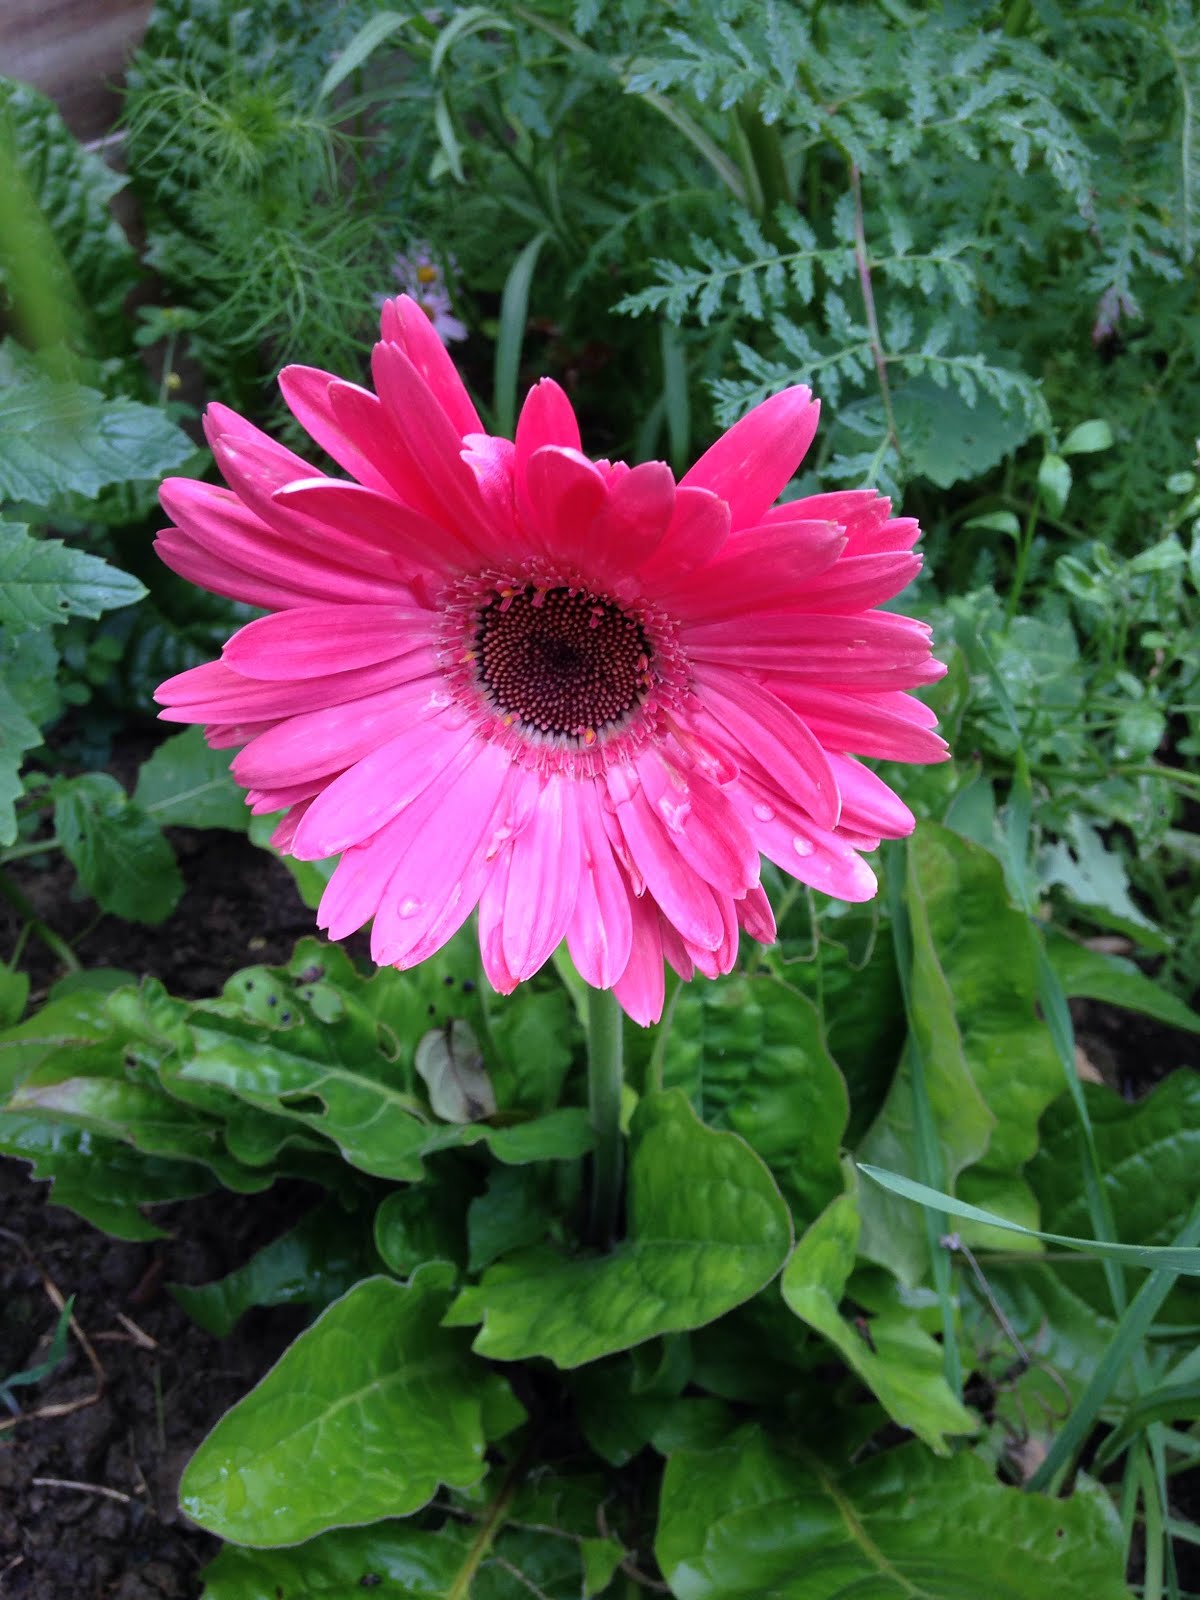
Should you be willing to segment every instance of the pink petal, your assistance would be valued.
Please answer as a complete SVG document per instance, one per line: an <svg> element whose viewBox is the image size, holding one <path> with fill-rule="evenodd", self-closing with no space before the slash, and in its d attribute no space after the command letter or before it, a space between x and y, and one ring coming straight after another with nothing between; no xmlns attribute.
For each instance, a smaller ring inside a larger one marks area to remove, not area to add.
<svg viewBox="0 0 1200 1600"><path fill-rule="evenodd" d="M503 937L508 879L511 865L511 847L500 850L492 864L492 869L480 894L478 926L482 967L488 980L498 994L510 994L516 987L518 981L508 968L504 954Z"/></svg>
<svg viewBox="0 0 1200 1600"><path fill-rule="evenodd" d="M459 435L482 432L482 423L453 361L428 316L412 298L403 294L385 305L384 338L389 340L398 332L402 348ZM386 316L390 306L393 318Z"/></svg>
<svg viewBox="0 0 1200 1600"><path fill-rule="evenodd" d="M611 988L627 967L632 949L633 926L628 885L614 857L600 810L604 802L599 789L593 782L582 782L577 786L582 856L582 868L575 905L567 931L568 948L578 971L587 983L600 989Z"/></svg>
<svg viewBox="0 0 1200 1600"><path fill-rule="evenodd" d="M839 832L820 828L801 810L776 791L746 776L739 785L748 803L744 817L761 852L778 867L801 882L835 898L855 903L871 899L878 889L875 875L851 843L841 838Z"/></svg>
<svg viewBox="0 0 1200 1600"><path fill-rule="evenodd" d="M606 482L600 470L579 452L561 446L544 446L533 453L526 465L526 484L528 499L524 517L526 526L539 546L553 557L577 560L588 548L587 534L592 521L607 497Z"/></svg>
<svg viewBox="0 0 1200 1600"><path fill-rule="evenodd" d="M451 727L438 718L430 702L441 698L435 691L413 713L412 724L384 744L376 748L332 781L314 801L292 851L301 859L323 859L369 838L422 794L468 743L478 736L467 722Z"/></svg>
<svg viewBox="0 0 1200 1600"><path fill-rule="evenodd" d="M309 801L302 801L291 807L270 835L270 844L276 849L283 852L289 851L297 827L302 820L310 803Z"/></svg>
<svg viewBox="0 0 1200 1600"><path fill-rule="evenodd" d="M945 667L931 657L929 627L913 619L880 611L851 616L761 611L740 618L693 625L686 630L686 648L691 659L831 686L843 685L865 691L903 687L932 682L944 675Z"/></svg>
<svg viewBox="0 0 1200 1600"><path fill-rule="evenodd" d="M646 462L636 466L625 475L616 475L609 480L607 501L596 516L588 535L587 564L601 571L612 570L619 574L634 570L644 565L659 547L669 527L674 511L676 490L673 475L663 462Z"/></svg>
<svg viewBox="0 0 1200 1600"><path fill-rule="evenodd" d="M373 347L372 370L379 396L393 424L393 445L411 472L425 483L427 505L431 501L436 510L435 519L456 530L464 541L481 550L489 550L492 536L474 474L462 458L462 433L454 426L421 374L398 346L382 343Z"/></svg>
<svg viewBox="0 0 1200 1600"><path fill-rule="evenodd" d="M773 693L791 707L827 749L904 762L926 763L944 760L948 752L945 741L930 730L937 719L926 706L900 690L871 694L854 694L810 684L776 680L771 685Z"/></svg>
<svg viewBox="0 0 1200 1600"><path fill-rule="evenodd" d="M357 385L339 381L330 385L329 402L336 422L368 460L376 475L403 504L440 523L444 520L439 500L387 410L376 395Z"/></svg>
<svg viewBox="0 0 1200 1600"><path fill-rule="evenodd" d="M265 731L234 741L246 744L232 766L237 780L244 785L276 787L316 776L323 778L341 772L403 731L410 723L415 710L427 699L437 667L429 654L419 661L413 661L414 678L390 689L355 700L350 707L340 704L288 718L268 726Z"/></svg>
<svg viewBox="0 0 1200 1600"><path fill-rule="evenodd" d="M552 774L543 784L529 822L512 841L503 915L502 938L505 967L519 982L527 979L546 962L565 936L577 896L582 859L578 809L573 778Z"/></svg>
<svg viewBox="0 0 1200 1600"><path fill-rule="evenodd" d="M409 679L411 666L405 658L297 683L267 683L244 678L219 661L200 665L168 679L157 688L155 698L166 708L160 715L164 721L230 723L271 720L351 702Z"/></svg>
<svg viewBox="0 0 1200 1600"><path fill-rule="evenodd" d="M163 533L164 558L181 570L177 563L211 563L207 569L215 581L224 567L229 575L217 591L242 598L230 585L244 589L258 583L261 594L277 583L281 596L304 595L303 603L336 599L360 603L395 601L408 595L399 575L387 577L377 550L341 539L312 539L312 549L263 521L228 490L191 480L170 478L160 488L161 503L180 527Z"/></svg>
<svg viewBox="0 0 1200 1600"><path fill-rule="evenodd" d="M533 548L519 529L517 514L514 477L515 469L515 446L510 440L479 433L464 434L463 460L473 473L497 541L512 547L513 555L533 553Z"/></svg>
<svg viewBox="0 0 1200 1600"><path fill-rule="evenodd" d="M815 434L819 415L819 405L805 386L792 387L762 402L718 439L681 480L681 486L706 488L728 502L734 529L757 524L796 471Z"/></svg>
<svg viewBox="0 0 1200 1600"><path fill-rule="evenodd" d="M323 786L323 779L317 779L282 787L266 789L249 787L244 797L253 815L268 815L291 807L302 801L307 801L316 795Z"/></svg>
<svg viewBox="0 0 1200 1600"><path fill-rule="evenodd" d="M899 594L920 572L923 562L919 555L890 553L879 555L846 555L830 569L803 587L802 601L805 611L843 614L867 610Z"/></svg>
<svg viewBox="0 0 1200 1600"><path fill-rule="evenodd" d="M697 772L684 773L664 759L654 747L639 756L635 765L646 799L657 812L681 857L719 893L736 899L759 884L759 852L730 798Z"/></svg>
<svg viewBox="0 0 1200 1600"><path fill-rule="evenodd" d="M890 518L891 502L872 490L849 490L809 496L772 509L763 519L768 522L781 518L803 517L838 521L847 533L847 556L905 552L910 550L920 535L919 524L912 518Z"/></svg>
<svg viewBox="0 0 1200 1600"><path fill-rule="evenodd" d="M632 939L629 960L621 976L613 986L613 992L624 1010L638 1025L647 1026L658 1021L662 1014L665 995L665 982L663 948L658 909L647 895L641 898L631 897Z"/></svg>
<svg viewBox="0 0 1200 1600"><path fill-rule="evenodd" d="M409 826L409 843L393 869L377 910L371 940L372 958L381 965L411 966L438 948L464 922L477 903L483 884L484 847L512 762L502 748L475 739L403 815Z"/></svg>
<svg viewBox="0 0 1200 1600"><path fill-rule="evenodd" d="M812 580L834 568L846 540L839 525L826 522L798 522L763 525L744 531L729 540L716 559L674 584L668 580L659 597L660 603L675 615L691 621L741 615L768 606L805 605Z"/></svg>
<svg viewBox="0 0 1200 1600"><path fill-rule="evenodd" d="M360 485L329 480L307 480L286 487L275 495L274 504L286 512L294 512L332 539L352 539L366 548L373 548L375 565L388 561L406 574L423 567L445 572L477 564L477 556L470 545L458 539L453 532L393 499Z"/></svg>
<svg viewBox="0 0 1200 1600"><path fill-rule="evenodd" d="M737 916L739 925L750 937L763 944L772 944L778 935L772 908L765 891L760 887L749 891L743 899L737 902Z"/></svg>
<svg viewBox="0 0 1200 1600"><path fill-rule="evenodd" d="M378 470L356 439L334 412L330 396L331 386L341 381L325 371L299 365L288 365L279 374L278 381L286 403L303 428L326 453L354 478L376 491L387 493L390 489L389 481Z"/></svg>
<svg viewBox="0 0 1200 1600"><path fill-rule="evenodd" d="M635 866L665 917L688 942L707 949L716 949L722 938L722 919L714 891L682 857L670 833L648 800L637 775L622 765L613 765L604 776L620 830Z"/></svg>
<svg viewBox="0 0 1200 1600"><path fill-rule="evenodd" d="M739 752L745 752L768 779L803 806L820 827L836 827L840 810L838 788L825 751L803 722L777 697L741 674L707 665L695 674L703 707L734 746L734 757L742 765Z"/></svg>
<svg viewBox="0 0 1200 1600"><path fill-rule="evenodd" d="M235 671L258 680L279 681L313 678L387 661L432 644L434 616L414 603L406 605L376 606L316 605L284 611L253 621L242 628L223 646L222 659Z"/></svg>
<svg viewBox="0 0 1200 1600"><path fill-rule="evenodd" d="M707 490L680 485L676 490L671 520L660 544L640 567L639 576L648 585L676 578L708 563L724 545L730 530L730 514L727 504Z"/></svg>
<svg viewBox="0 0 1200 1600"><path fill-rule="evenodd" d="M830 759L843 799L843 820L846 828L872 838L906 838L915 829L915 819L910 809L876 774L848 756L840 754L830 754Z"/></svg>

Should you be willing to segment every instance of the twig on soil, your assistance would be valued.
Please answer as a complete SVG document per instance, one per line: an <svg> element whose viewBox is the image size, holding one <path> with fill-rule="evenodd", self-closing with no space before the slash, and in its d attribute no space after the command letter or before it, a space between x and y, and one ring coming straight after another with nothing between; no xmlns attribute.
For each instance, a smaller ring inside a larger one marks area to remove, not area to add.
<svg viewBox="0 0 1200 1600"><path fill-rule="evenodd" d="M154 1351L159 1350L159 1343L136 1324L133 1320L123 1313L116 1312L117 1320L122 1323L126 1331L109 1330L92 1335L93 1342L123 1342L132 1343L145 1350Z"/></svg>
<svg viewBox="0 0 1200 1600"><path fill-rule="evenodd" d="M58 1488L87 1493L108 1498L123 1504L132 1504L132 1496L106 1486L77 1481L43 1477L35 1477L30 1480L32 1485L42 1487Z"/></svg>

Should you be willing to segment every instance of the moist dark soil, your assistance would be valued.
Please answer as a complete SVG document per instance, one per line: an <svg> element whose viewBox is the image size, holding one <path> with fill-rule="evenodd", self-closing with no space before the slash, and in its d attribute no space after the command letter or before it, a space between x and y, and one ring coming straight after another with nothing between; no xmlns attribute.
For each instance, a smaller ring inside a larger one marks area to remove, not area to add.
<svg viewBox="0 0 1200 1600"><path fill-rule="evenodd" d="M28 1370L46 1358L61 1302L72 1295L75 1326L62 1366L40 1384L11 1391L26 1416L15 1421L0 1407L0 1595L6 1600L192 1600L202 1592L201 1569L217 1551L218 1541L187 1522L176 1506L178 1478L186 1461L219 1416L253 1385L305 1323L305 1314L293 1308L251 1311L230 1337L218 1341L191 1323L165 1287L171 1282L200 1283L220 1277L291 1225L317 1194L306 1185L286 1184L253 1198L220 1193L207 1199L159 1208L154 1217L172 1236L152 1243L130 1244L110 1239L62 1208L48 1204L49 1185L30 1183L23 1165L0 1159L0 1377ZM85 1351L84 1338L94 1353L99 1373Z"/></svg>

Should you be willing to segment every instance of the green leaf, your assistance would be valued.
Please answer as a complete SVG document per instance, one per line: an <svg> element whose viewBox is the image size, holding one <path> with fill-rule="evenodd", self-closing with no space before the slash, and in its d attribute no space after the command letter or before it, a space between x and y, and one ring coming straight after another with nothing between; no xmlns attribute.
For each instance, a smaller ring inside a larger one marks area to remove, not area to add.
<svg viewBox="0 0 1200 1600"><path fill-rule="evenodd" d="M35 236L25 227L0 228L0 272L19 293L31 275L37 273L43 292L62 302L76 300L84 314L96 320L106 335L118 338L125 332L124 301L137 278L137 257L108 203L128 183L99 156L83 148L70 133L53 102L28 85L0 78L0 161L11 162L28 201L38 208L62 256L59 260L40 250L37 262L15 260L12 253Z"/></svg>
<svg viewBox="0 0 1200 1600"><path fill-rule="evenodd" d="M63 1304L46 1357L34 1367L6 1375L0 1372L0 1398L7 1398L7 1392L18 1387L35 1385L51 1374L66 1356L70 1322L75 1298L73 1294Z"/></svg>
<svg viewBox="0 0 1200 1600"><path fill-rule="evenodd" d="M856 1194L848 1192L835 1199L800 1239L782 1278L783 1298L790 1309L831 1343L855 1373L869 1387L895 1422L913 1432L939 1454L949 1454L946 1436L977 1432L978 1420L958 1401L946 1382L941 1346L923 1330L915 1313L896 1307L869 1318L869 1340L839 1309L855 1265L860 1223Z"/></svg>
<svg viewBox="0 0 1200 1600"><path fill-rule="evenodd" d="M169 1290L193 1321L217 1338L226 1338L249 1307L294 1304L327 1305L375 1268L370 1249L363 1238L362 1220L349 1214L333 1201L315 1208L296 1227L257 1251L247 1262L218 1281L198 1286L171 1283Z"/></svg>
<svg viewBox="0 0 1200 1600"><path fill-rule="evenodd" d="M996 1483L983 1460L968 1454L941 1461L916 1443L878 1454L840 1472L808 1453L786 1451L757 1429L745 1429L721 1450L679 1453L667 1463L655 1552L676 1600L829 1600L833 1594L885 1600L974 1600L985 1591L989 1600L1127 1600L1119 1528L1102 1491L1078 1492L1068 1501L1032 1495Z"/></svg>
<svg viewBox="0 0 1200 1600"><path fill-rule="evenodd" d="M731 976L719 984L689 985L679 990L663 1052L663 1086L684 1088L699 1116L709 1125L738 1133L767 1162L799 1221L811 1220L841 1189L840 1146L849 1111L845 1084L826 1047L819 1012L806 997L765 974L757 977Z"/></svg>
<svg viewBox="0 0 1200 1600"><path fill-rule="evenodd" d="M913 940L912 995L914 1029L921 1051L947 1181L952 1183L965 1168L978 1166L978 1180L993 1186L998 1178L1010 1179L1037 1150L1039 1117L1062 1088L1061 1069L1037 1010L1037 946L1029 921L1010 904L1001 867L991 852L943 827L923 822L909 843L907 897ZM883 1195L866 1190L862 1194L863 1254L897 1272L906 1282L917 1282L927 1265L928 1251L922 1218ZM897 1075L881 1114L858 1150L861 1160L894 1171L917 1173L910 1070L906 1063ZM997 947L1005 951L1003 964L995 960Z"/></svg>
<svg viewBox="0 0 1200 1600"><path fill-rule="evenodd" d="M548 1250L524 1252L489 1268L479 1286L463 1289L450 1311L448 1325L484 1324L473 1346L482 1355L507 1361L542 1355L567 1369L664 1334L704 1325L755 1294L776 1275L792 1245L788 1211L765 1165L738 1136L704 1128L680 1091L643 1097L633 1120L628 1238L611 1254L568 1259Z"/></svg>
<svg viewBox="0 0 1200 1600"><path fill-rule="evenodd" d="M94 618L109 610L134 603L148 592L139 581L92 554L71 548L57 540L31 537L24 525L0 522L0 623L17 630L58 623L73 615Z"/></svg>
<svg viewBox="0 0 1200 1600"><path fill-rule="evenodd" d="M1110 425L1104 419L1091 419L1075 426L1068 435L1061 445L1061 455L1068 456L1073 454L1098 452L1111 448L1114 442L1114 437Z"/></svg>
<svg viewBox="0 0 1200 1600"><path fill-rule="evenodd" d="M1006 407L989 395L980 393L972 407L966 406L957 390L939 387L931 378L920 376L906 380L892 391L893 409L908 470L926 478L943 490L962 480L979 477L1028 439L1034 429L1021 406Z"/></svg>
<svg viewBox="0 0 1200 1600"><path fill-rule="evenodd" d="M230 774L229 751L210 750L198 726L166 739L140 768L133 801L161 826L184 826L198 828L224 828L244 833L249 819L244 793Z"/></svg>
<svg viewBox="0 0 1200 1600"><path fill-rule="evenodd" d="M496 432L506 437L512 435L516 413L516 392L521 350L526 327L530 289L539 254L550 235L541 232L528 242L514 261L505 280L501 303L499 332L496 342L493 404Z"/></svg>
<svg viewBox="0 0 1200 1600"><path fill-rule="evenodd" d="M1000 511L971 517L964 522L963 527L971 529L979 528L988 531L999 532L1019 541L1021 534L1021 528L1018 519L1012 512Z"/></svg>
<svg viewBox="0 0 1200 1600"><path fill-rule="evenodd" d="M1066 504L1072 485L1072 473L1068 464L1060 455L1049 453L1042 460L1039 466L1037 482L1042 495L1053 515L1060 515Z"/></svg>
<svg viewBox="0 0 1200 1600"><path fill-rule="evenodd" d="M436 1260L458 1265L465 1255L462 1219L465 1198L439 1173L440 1182L401 1188L386 1197L379 1206L374 1222L374 1243L387 1268L399 1276L407 1277L422 1264Z"/></svg>
<svg viewBox="0 0 1200 1600"><path fill-rule="evenodd" d="M1155 980L1144 975L1133 962L1089 948L1051 928L1046 937L1047 954L1068 997L1091 999L1140 1013L1187 1032L1200 1033L1200 1015Z"/></svg>
<svg viewBox="0 0 1200 1600"><path fill-rule="evenodd" d="M158 479L184 463L194 451L190 440L160 409L123 398L109 399L93 389L69 382L56 383L32 368L0 385L0 498L46 507L68 492L93 497L109 484Z"/></svg>
<svg viewBox="0 0 1200 1600"><path fill-rule="evenodd" d="M9 966L0 964L0 1028L6 1028L18 1022L24 1012L30 989L30 980L28 974Z"/></svg>
<svg viewBox="0 0 1200 1600"><path fill-rule="evenodd" d="M449 1270L438 1264L420 1269L406 1286L379 1276L362 1281L301 1334L250 1394L222 1418L187 1465L180 1487L180 1506L198 1524L233 1542L266 1547L294 1544L330 1528L363 1525L384 1517L409 1514L429 1502L441 1484L466 1489L482 1480L486 1440L510 1430L524 1415L502 1379L470 1356L465 1338L439 1326L448 1295Z"/></svg>
<svg viewBox="0 0 1200 1600"><path fill-rule="evenodd" d="M551 1223L541 1175L534 1167L497 1167L490 1172L487 1191L471 1201L467 1214L470 1270L476 1273L509 1252L540 1243L545 1237Z"/></svg>
<svg viewBox="0 0 1200 1600"><path fill-rule="evenodd" d="M859 1170L885 1189L928 1208L1001 1230L1038 1238L1099 1259L1106 1259L1151 1270L1163 1269L1189 1275L1200 1275L1200 1248L1119 1244L1028 1228L898 1174L860 1163Z"/></svg>
<svg viewBox="0 0 1200 1600"><path fill-rule="evenodd" d="M154 925L164 920L173 910L185 888L172 851L156 822L128 797L116 779L104 773L89 773L77 778L55 782L55 829L64 851L78 871L83 886L104 910L130 920Z"/></svg>
<svg viewBox="0 0 1200 1600"><path fill-rule="evenodd" d="M42 734L9 691L4 681L0 680L0 846L11 845L17 838L17 822L15 803L25 791L20 774L26 752L42 743Z"/></svg>
<svg viewBox="0 0 1200 1600"><path fill-rule="evenodd" d="M142 1215L141 1206L192 1198L214 1189L217 1179L209 1169L192 1163L144 1156L117 1140L101 1138L86 1130L50 1123L35 1117L0 1112L0 1153L29 1162L35 1179L53 1181L50 1202L67 1208L110 1235L128 1241L143 1241L166 1237L165 1230Z"/></svg>
<svg viewBox="0 0 1200 1600"><path fill-rule="evenodd" d="M412 20L411 14L383 11L369 18L338 53L322 80L317 97L323 99L363 65L380 45Z"/></svg>
<svg viewBox="0 0 1200 1600"><path fill-rule="evenodd" d="M608 1586L625 1556L624 1548L613 1539L590 1538L582 1540L580 1550L584 1568L584 1596L589 1597L602 1593Z"/></svg>
<svg viewBox="0 0 1200 1600"><path fill-rule="evenodd" d="M1056 841L1044 852L1039 864L1042 881L1048 886L1061 886L1070 898L1102 925L1126 933L1144 948L1165 953L1170 944L1160 929L1140 910L1131 897L1128 876L1121 853L1108 848L1095 828L1078 816L1072 816L1065 837Z"/></svg>
<svg viewBox="0 0 1200 1600"><path fill-rule="evenodd" d="M277 1600L283 1596L304 1600L348 1600L361 1594L387 1600L444 1600L462 1567L476 1530L449 1519L436 1531L389 1519L365 1527L336 1529L292 1548L269 1550L225 1546L205 1572L202 1600Z"/></svg>

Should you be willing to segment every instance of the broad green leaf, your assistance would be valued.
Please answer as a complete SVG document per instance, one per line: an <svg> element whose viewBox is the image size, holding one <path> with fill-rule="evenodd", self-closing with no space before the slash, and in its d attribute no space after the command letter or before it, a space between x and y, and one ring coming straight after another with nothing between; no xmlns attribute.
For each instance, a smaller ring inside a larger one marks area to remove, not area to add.
<svg viewBox="0 0 1200 1600"><path fill-rule="evenodd" d="M806 997L765 974L757 977L731 976L720 984L688 985L681 989L673 1011L662 1062L663 1086L684 1088L700 1117L709 1125L739 1133L769 1165L799 1222L814 1218L842 1186L838 1152L849 1112L845 1085L825 1045L819 1012Z"/></svg>
<svg viewBox="0 0 1200 1600"><path fill-rule="evenodd" d="M93 555L70 547L58 540L32 537L24 525L0 522L0 623L15 630L40 627L64 621L70 615L96 618L108 610L135 603L148 591L137 579Z"/></svg>
<svg viewBox="0 0 1200 1600"><path fill-rule="evenodd" d="M140 769L133 801L160 826L215 827L244 832L249 818L242 791L229 771L229 751L210 750L198 726L173 736L160 745Z"/></svg>
<svg viewBox="0 0 1200 1600"><path fill-rule="evenodd" d="M35 1014L0 1034L0 1101L8 1097L18 1085L36 1074L41 1081L49 1082L85 1071L87 1075L121 1076L123 1065L123 1043L115 1035L101 995L77 990L46 1002Z"/></svg>
<svg viewBox="0 0 1200 1600"><path fill-rule="evenodd" d="M946 1435L975 1433L978 1420L955 1398L946 1381L941 1347L921 1326L916 1315L896 1307L869 1319L869 1339L839 1311L848 1280L854 1269L860 1229L857 1195L849 1191L837 1197L799 1240L782 1278L783 1298L791 1310L830 1342L860 1379L870 1388L895 1422L913 1432L939 1454L949 1454Z"/></svg>
<svg viewBox="0 0 1200 1600"><path fill-rule="evenodd" d="M1047 955L1069 998L1093 999L1134 1011L1192 1033L1200 1032L1200 1016L1163 986L1143 974L1133 962L1090 949L1051 929L1046 938Z"/></svg>
<svg viewBox="0 0 1200 1600"><path fill-rule="evenodd" d="M132 802L116 779L105 773L91 773L55 782L55 830L65 853L77 870L83 886L104 910L133 921L156 924L168 917L183 893L183 881L171 849L157 823Z"/></svg>
<svg viewBox="0 0 1200 1600"><path fill-rule="evenodd" d="M477 1273L508 1252L540 1243L546 1236L551 1218L541 1173L533 1166L494 1168L490 1174L486 1192L471 1201L467 1213L470 1270Z"/></svg>
<svg viewBox="0 0 1200 1600"><path fill-rule="evenodd" d="M406 1286L379 1276L362 1281L301 1334L250 1394L221 1419L191 1460L180 1484L180 1504L191 1519L227 1540L257 1546L291 1545L331 1528L363 1525L388 1516L407 1515L425 1505L442 1485L464 1489L481 1481L487 1439L508 1432L524 1415L502 1379L469 1354L466 1338L440 1326L448 1295L449 1269L438 1264L420 1269Z"/></svg>
<svg viewBox="0 0 1200 1600"><path fill-rule="evenodd" d="M676 1600L832 1600L832 1596L862 1596L862 1600L1019 1600L1128 1600L1119 1528L1102 1491L1078 1492L1068 1501L1028 1494L997 1483L983 1460L967 1453L942 1461L916 1443L875 1455L841 1472L806 1452L790 1452L748 1427L717 1451L679 1453L669 1461L664 1479L656 1553Z"/></svg>
<svg viewBox="0 0 1200 1600"><path fill-rule="evenodd" d="M1060 515L1066 504L1072 485L1072 473L1068 462L1059 455L1050 453L1045 455L1039 465L1037 481L1042 495L1052 514Z"/></svg>
<svg viewBox="0 0 1200 1600"><path fill-rule="evenodd" d="M1103 1241L1028 1228L898 1174L884 1171L866 1164L860 1164L860 1170L876 1183L896 1194L925 1207L989 1227L1033 1237L1094 1257L1153 1270L1164 1269L1184 1274L1200 1276L1200 1248L1125 1244Z"/></svg>
<svg viewBox="0 0 1200 1600"><path fill-rule="evenodd" d="M1130 1104L1105 1087L1083 1084L1098 1160L1119 1239L1130 1248L1168 1245L1183 1227L1196 1197L1196 1174L1200 1158L1200 1074L1183 1070L1172 1073L1143 1099ZM1042 1145L1027 1174L1039 1201L1043 1228L1071 1236L1091 1233L1086 1200L1078 1179L1078 1134L1075 1114L1065 1096L1052 1106L1042 1123ZM1070 1269L1070 1286L1100 1313L1112 1310L1101 1268L1082 1262ZM1200 1323L1200 1286L1180 1281L1160 1316L1161 1323ZM1147 1255L1147 1266L1172 1264L1162 1253ZM1189 1256L1200 1259L1200 1251L1192 1250Z"/></svg>
<svg viewBox="0 0 1200 1600"><path fill-rule="evenodd" d="M30 1117L0 1112L0 1153L31 1163L33 1178L52 1181L51 1203L66 1207L109 1234L124 1240L141 1241L164 1237L166 1232L143 1215L141 1206L191 1198L211 1191L218 1181L210 1169L193 1163L144 1156L119 1141L99 1137L87 1131Z"/></svg>
<svg viewBox="0 0 1200 1600"><path fill-rule="evenodd" d="M217 1338L226 1338L246 1311L256 1305L310 1304L327 1305L376 1268L361 1218L347 1213L334 1201L314 1208L297 1226L256 1252L247 1262L218 1281L198 1286L169 1284L170 1291L193 1321Z"/></svg>
<svg viewBox="0 0 1200 1600"><path fill-rule="evenodd" d="M437 1182L397 1189L383 1200L376 1213L373 1227L375 1247L386 1266L399 1277L407 1277L422 1264L436 1260L458 1265L465 1259L463 1217L466 1196L449 1180L444 1169L439 1169Z"/></svg>
<svg viewBox="0 0 1200 1600"><path fill-rule="evenodd" d="M190 440L161 409L124 398L110 399L90 388L68 382L56 382L22 365L22 371L0 386L0 498L45 507L69 492L92 497L111 484L157 479L183 464L194 451Z"/></svg>
<svg viewBox="0 0 1200 1600"><path fill-rule="evenodd" d="M24 1012L30 989L30 980L28 974L12 967L0 964L0 1028L6 1028L18 1022Z"/></svg>
<svg viewBox="0 0 1200 1600"><path fill-rule="evenodd" d="M303 940L288 969L250 968L228 981L222 1001L197 1007L189 1018L193 1047L177 1073L179 1085L214 1085L261 1111L291 1120L332 1141L351 1164L373 1175L410 1183L421 1180L424 1158L442 1150L485 1141L501 1161L513 1163L578 1157L591 1147L592 1137L585 1110L566 1107L529 1119L504 1104L495 1123L447 1124L434 1121L421 1095L414 1068L415 1049L432 1024L449 1026L454 1019L481 1019L481 998L473 979L464 987L458 976L463 947L452 945L411 973L385 969L364 981L339 950ZM485 1058L493 1082L505 1081L505 1041L494 1028L485 1035L496 1049ZM556 1045L530 1040L530 1059Z"/></svg>
<svg viewBox="0 0 1200 1600"><path fill-rule="evenodd" d="M1038 1117L1061 1088L1061 1071L1036 1009L1037 974L1035 937L1026 919L1010 905L1001 867L989 851L942 827L924 822L909 843L907 898L913 941L912 998L914 1022L946 1174L952 1182L964 1168L980 1163L982 1176L1012 1175L1036 1150ZM926 1267L928 1253L923 1221L881 1193L865 1190L862 1196L862 1253L915 1283ZM895 1077L888 1099L858 1152L863 1160L892 1171L917 1172L910 1068L906 1062ZM997 947L1005 950L1004 963L995 961Z"/></svg>
<svg viewBox="0 0 1200 1600"><path fill-rule="evenodd" d="M632 1123L628 1238L609 1255L566 1258L550 1250L521 1252L489 1268L479 1286L463 1289L450 1311L448 1325L484 1324L473 1345L480 1354L506 1361L542 1355L564 1368L575 1367L665 1333L702 1326L753 1296L776 1275L792 1243L788 1211L766 1166L738 1136L705 1128L679 1090L644 1097Z"/></svg>
<svg viewBox="0 0 1200 1600"><path fill-rule="evenodd" d="M383 1520L364 1527L336 1529L288 1549L255 1549L226 1545L204 1572L203 1600L278 1600L282 1595L304 1600L345 1600L372 1592L386 1600L444 1600L465 1560L476 1531L469 1522L450 1520L434 1531L399 1520Z"/></svg>

